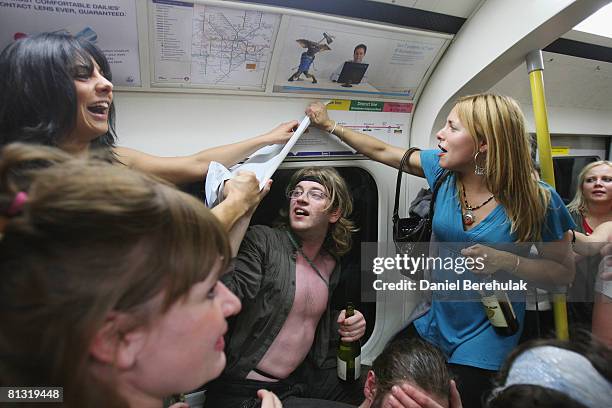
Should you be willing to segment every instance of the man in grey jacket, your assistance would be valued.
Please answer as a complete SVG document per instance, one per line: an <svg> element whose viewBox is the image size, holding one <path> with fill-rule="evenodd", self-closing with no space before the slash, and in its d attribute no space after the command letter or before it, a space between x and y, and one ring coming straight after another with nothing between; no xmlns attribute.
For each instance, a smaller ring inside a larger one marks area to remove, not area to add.
<svg viewBox="0 0 612 408"><path fill-rule="evenodd" d="M348 385L339 382L336 373L336 353L338 337L345 341L356 341L364 335L366 323L360 311L350 318L344 318L345 311L334 311L331 307L331 296L340 279L339 257L350 249L354 225L348 218L352 210L352 200L345 182L333 168L312 167L299 170L292 178L286 191L290 201L285 225L279 228L256 226L249 229L242 243L232 271L220 279L242 300L242 312L232 321L226 337L228 364L221 378L209 386L207 394L207 406L239 407L256 406L256 390L263 388L273 391L283 400L285 407L290 406L295 397L317 398L355 403L359 402L360 384ZM326 406L319 401L312 406Z"/></svg>

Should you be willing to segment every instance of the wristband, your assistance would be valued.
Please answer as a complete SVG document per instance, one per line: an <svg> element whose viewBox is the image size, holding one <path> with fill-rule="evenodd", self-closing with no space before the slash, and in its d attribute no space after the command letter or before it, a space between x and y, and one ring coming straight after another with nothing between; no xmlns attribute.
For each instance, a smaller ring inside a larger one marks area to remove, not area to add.
<svg viewBox="0 0 612 408"><path fill-rule="evenodd" d="M337 121L334 121L334 125L329 133L331 135L333 135L333 133L335 130L337 125Z"/></svg>

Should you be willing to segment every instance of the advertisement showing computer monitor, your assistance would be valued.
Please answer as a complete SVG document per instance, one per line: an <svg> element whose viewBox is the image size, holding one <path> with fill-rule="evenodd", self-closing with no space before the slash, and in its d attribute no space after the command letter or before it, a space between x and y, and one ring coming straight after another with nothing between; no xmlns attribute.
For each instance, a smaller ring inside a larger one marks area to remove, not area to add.
<svg viewBox="0 0 612 408"><path fill-rule="evenodd" d="M351 84L359 84L363 78L367 69L370 64L357 63L350 61L345 62L337 82L342 84L343 87L351 87Z"/></svg>

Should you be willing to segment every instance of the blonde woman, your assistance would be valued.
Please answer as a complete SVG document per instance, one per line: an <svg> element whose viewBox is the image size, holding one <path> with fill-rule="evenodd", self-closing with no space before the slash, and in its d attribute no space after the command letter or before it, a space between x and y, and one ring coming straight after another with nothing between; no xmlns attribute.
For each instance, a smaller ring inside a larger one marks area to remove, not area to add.
<svg viewBox="0 0 612 408"><path fill-rule="evenodd" d="M578 187L575 195L573 199L567 207L574 218L578 227L577 231L589 235L600 225L604 223L612 220L612 162L605 160L592 162L583 168L578 177Z"/></svg>
<svg viewBox="0 0 612 408"><path fill-rule="evenodd" d="M592 329L592 333L608 344L612 344L612 325L610 321L609 312L612 308L612 302L610 292L610 283L606 280L605 271L610 269L610 248L598 250L602 243L609 242L612 237L612 192L612 162L605 160L600 160L589 164L583 168L578 177L578 187L574 198L568 208L577 225L576 238L578 244L583 243L587 245L576 245L577 258L576 267L576 280L570 291L570 300L575 300L569 303L569 316L572 324Z"/></svg>
<svg viewBox="0 0 612 408"><path fill-rule="evenodd" d="M405 172L425 178L432 187L446 169L451 173L441 184L436 201L433 232L439 242L464 243L462 255L483 260L483 267L458 275L454 271L433 269L432 276L437 281L478 280L480 275L508 273L515 278L545 282L566 283L573 281L573 261L568 258L569 231L574 224L561 199L550 187L534 180L523 116L517 103L510 98L491 94L481 94L460 98L450 113L444 126L437 134L438 149L417 152L411 156ZM465 406L480 407L480 396L489 385L489 380L518 341L520 331L509 337L497 335L478 302L442 301L434 291L431 309L411 325L408 330L442 349L458 379L459 390ZM335 135L359 152L376 161L398 168L406 149L393 146L340 125L328 116L325 106L314 102L306 110L314 125ZM541 259L528 259L528 245L513 249L514 253L494 249L485 245L501 243L519 243L531 241L559 243L541 247ZM521 326L524 318L524 303L513 303L515 314Z"/></svg>
<svg viewBox="0 0 612 408"><path fill-rule="evenodd" d="M592 246L592 248L585 248L581 246L576 246L576 278L569 291L569 316L571 325L590 330L593 307L594 295L593 291L597 275L598 267L603 258L598 254L596 240L605 241L605 238L602 234L606 223L612 221L612 162L601 160L586 165L581 171L578 177L578 185L575 196L567 207L577 225L576 234L576 242ZM592 235L597 229L601 233ZM586 252L593 252L590 257ZM596 238L600 235L604 238Z"/></svg>

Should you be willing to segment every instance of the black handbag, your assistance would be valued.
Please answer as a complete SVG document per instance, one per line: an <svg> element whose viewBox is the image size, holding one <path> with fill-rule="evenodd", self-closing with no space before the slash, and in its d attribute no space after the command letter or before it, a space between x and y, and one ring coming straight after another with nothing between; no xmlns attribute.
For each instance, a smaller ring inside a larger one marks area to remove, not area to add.
<svg viewBox="0 0 612 408"><path fill-rule="evenodd" d="M410 157L416 151L421 150L417 148L409 148L405 153L400 163L396 184L395 200L392 220L393 222L393 239L395 243L415 242L427 242L431 239L432 223L434 212L434 205L438 190L441 184L451 172L446 170L439 178L436 182L434 187L428 215L424 217L415 216L406 218L400 218L398 213L402 176L403 170Z"/></svg>

